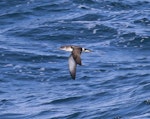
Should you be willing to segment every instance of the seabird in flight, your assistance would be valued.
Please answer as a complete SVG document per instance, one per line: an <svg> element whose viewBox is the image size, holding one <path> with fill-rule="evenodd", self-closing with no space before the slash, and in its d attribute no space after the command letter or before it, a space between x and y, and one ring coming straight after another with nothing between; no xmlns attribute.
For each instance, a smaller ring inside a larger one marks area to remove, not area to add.
<svg viewBox="0 0 150 119"><path fill-rule="evenodd" d="M91 52L91 50L83 48L83 47L76 46L70 45L66 46L62 46L61 45L60 50L63 50L71 52L71 56L70 54L68 62L69 64L69 69L72 79L75 79L76 77L76 68L77 64L82 65L80 56L82 52Z"/></svg>

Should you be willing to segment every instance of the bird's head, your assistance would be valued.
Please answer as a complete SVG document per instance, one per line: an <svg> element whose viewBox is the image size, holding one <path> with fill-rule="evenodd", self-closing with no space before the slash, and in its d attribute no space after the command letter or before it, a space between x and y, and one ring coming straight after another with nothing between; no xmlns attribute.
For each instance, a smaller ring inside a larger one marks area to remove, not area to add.
<svg viewBox="0 0 150 119"><path fill-rule="evenodd" d="M62 46L61 45L60 50L68 51L71 52L73 50L71 46Z"/></svg>

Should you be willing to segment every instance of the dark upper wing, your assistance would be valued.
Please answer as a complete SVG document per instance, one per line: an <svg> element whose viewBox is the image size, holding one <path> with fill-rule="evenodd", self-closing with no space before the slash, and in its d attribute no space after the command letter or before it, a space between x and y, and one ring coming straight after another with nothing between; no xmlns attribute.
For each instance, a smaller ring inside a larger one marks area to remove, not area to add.
<svg viewBox="0 0 150 119"><path fill-rule="evenodd" d="M68 61L69 65L69 69L72 79L75 79L76 75L76 63L72 55L73 54L71 54Z"/></svg>
<svg viewBox="0 0 150 119"><path fill-rule="evenodd" d="M72 52L73 57L76 63L80 65L82 64L81 61L80 54L81 56L82 49L80 48L74 48Z"/></svg>

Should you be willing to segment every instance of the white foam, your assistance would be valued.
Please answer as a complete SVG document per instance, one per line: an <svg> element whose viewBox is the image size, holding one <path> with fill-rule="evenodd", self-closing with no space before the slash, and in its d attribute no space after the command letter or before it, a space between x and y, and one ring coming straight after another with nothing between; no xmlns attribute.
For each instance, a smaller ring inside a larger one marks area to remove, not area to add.
<svg viewBox="0 0 150 119"><path fill-rule="evenodd" d="M42 71L45 71L45 68L43 67L38 70Z"/></svg>
<svg viewBox="0 0 150 119"><path fill-rule="evenodd" d="M12 64L8 64L4 65L4 67L12 67L14 65Z"/></svg>

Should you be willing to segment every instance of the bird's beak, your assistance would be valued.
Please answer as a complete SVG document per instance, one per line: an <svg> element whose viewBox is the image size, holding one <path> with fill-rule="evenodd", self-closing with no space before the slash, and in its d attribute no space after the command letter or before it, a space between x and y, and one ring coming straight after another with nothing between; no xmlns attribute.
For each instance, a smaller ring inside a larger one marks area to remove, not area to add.
<svg viewBox="0 0 150 119"><path fill-rule="evenodd" d="M63 46L62 46L58 49L63 50L67 49Z"/></svg>
<svg viewBox="0 0 150 119"><path fill-rule="evenodd" d="M61 47L57 49L62 50L63 50Z"/></svg>

